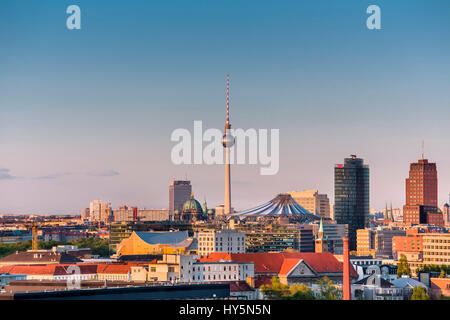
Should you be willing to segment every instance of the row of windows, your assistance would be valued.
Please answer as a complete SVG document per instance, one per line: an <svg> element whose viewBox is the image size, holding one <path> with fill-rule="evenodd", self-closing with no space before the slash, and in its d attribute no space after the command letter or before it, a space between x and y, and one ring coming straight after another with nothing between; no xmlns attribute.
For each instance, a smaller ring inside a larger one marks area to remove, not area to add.
<svg viewBox="0 0 450 320"><path fill-rule="evenodd" d="M198 266L197 269L197 271L205 271L205 267L203 265L202 267ZM237 270L237 266L233 266L233 269L232 267L232 266L228 266L228 270L231 271L232 269L235 271ZM227 269L227 268L225 265L223 268L223 271L226 271ZM208 266L208 271L211 271L211 266ZM193 271L196 271L196 267L194 265ZM215 270L219 270L217 269L221 270L220 269L216 267L216 268L213 269Z"/></svg>
<svg viewBox="0 0 450 320"><path fill-rule="evenodd" d="M450 259L438 258L424 258L424 261L439 262L450 262Z"/></svg>
<svg viewBox="0 0 450 320"><path fill-rule="evenodd" d="M427 245L423 247L426 249L445 249L449 250L450 248L450 246L441 246Z"/></svg>
<svg viewBox="0 0 450 320"><path fill-rule="evenodd" d="M233 277L230 273L230 275L228 275L228 279L227 279L227 275L223 275L219 274L216 279L216 275L215 274L213 275L208 275L208 279L207 280L237 280L237 274L233 274ZM206 280L206 278L205 276L201 275L197 276L193 275L193 280Z"/></svg>
<svg viewBox="0 0 450 320"><path fill-rule="evenodd" d="M424 239L424 243L450 243L450 239L446 240L448 239Z"/></svg>
<svg viewBox="0 0 450 320"><path fill-rule="evenodd" d="M438 255L436 256L444 255L442 256L446 255L450 255L450 252L424 252L425 257L426 256L431 255Z"/></svg>

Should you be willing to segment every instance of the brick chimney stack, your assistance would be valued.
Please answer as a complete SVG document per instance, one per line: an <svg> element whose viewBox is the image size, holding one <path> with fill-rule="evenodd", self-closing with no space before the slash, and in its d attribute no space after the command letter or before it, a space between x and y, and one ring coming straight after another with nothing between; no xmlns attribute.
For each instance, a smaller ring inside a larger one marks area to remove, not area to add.
<svg viewBox="0 0 450 320"><path fill-rule="evenodd" d="M350 272L350 268L349 247L349 238L347 237L343 237L343 300L351 300L351 291Z"/></svg>

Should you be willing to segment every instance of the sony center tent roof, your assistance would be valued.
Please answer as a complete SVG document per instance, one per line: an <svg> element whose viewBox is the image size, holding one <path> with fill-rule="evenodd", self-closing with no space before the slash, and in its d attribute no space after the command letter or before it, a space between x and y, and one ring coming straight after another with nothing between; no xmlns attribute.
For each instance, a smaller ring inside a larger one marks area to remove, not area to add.
<svg viewBox="0 0 450 320"><path fill-rule="evenodd" d="M236 212L230 215L231 216L239 217L243 218L251 216L279 216L284 215L288 216L297 217L304 221L301 222L311 222L315 220L319 220L320 218L312 214L301 206L292 198L290 194L278 194L277 196L266 203L254 208L239 212Z"/></svg>

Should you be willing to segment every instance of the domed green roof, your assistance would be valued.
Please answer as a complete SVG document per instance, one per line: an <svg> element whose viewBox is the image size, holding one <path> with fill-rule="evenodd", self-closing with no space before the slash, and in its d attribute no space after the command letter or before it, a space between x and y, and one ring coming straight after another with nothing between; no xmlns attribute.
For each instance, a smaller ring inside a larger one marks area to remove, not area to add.
<svg viewBox="0 0 450 320"><path fill-rule="evenodd" d="M185 202L183 206L183 212L188 212L203 213L203 210L200 203L194 198L193 194L192 194L190 199Z"/></svg>

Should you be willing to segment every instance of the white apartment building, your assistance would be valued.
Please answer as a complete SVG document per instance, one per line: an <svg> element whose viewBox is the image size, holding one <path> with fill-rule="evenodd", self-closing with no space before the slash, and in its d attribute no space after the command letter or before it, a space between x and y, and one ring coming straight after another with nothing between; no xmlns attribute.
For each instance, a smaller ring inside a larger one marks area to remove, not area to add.
<svg viewBox="0 0 450 320"><path fill-rule="evenodd" d="M112 204L103 202L100 200L95 200L91 202L90 201L89 216L89 221L94 222L98 222L109 223L112 218L112 212L111 205Z"/></svg>
<svg viewBox="0 0 450 320"><path fill-rule="evenodd" d="M241 281L246 281L247 278L254 278L254 264L251 262L244 262L222 261L219 262L197 262L193 263L192 268L192 272L190 275L189 282L199 283L204 282L218 282Z"/></svg>
<svg viewBox="0 0 450 320"><path fill-rule="evenodd" d="M154 282L187 283L224 282L230 282L245 281L249 278L254 278L254 264L250 262L221 261L217 262L199 261L199 255L163 255L163 259L152 264L140 266L132 266L130 276L132 281L143 282L147 281Z"/></svg>
<svg viewBox="0 0 450 320"><path fill-rule="evenodd" d="M242 253L245 253L245 233L239 232L235 230L231 229L224 229L220 230L217 230L205 232L201 232L197 233L198 247L198 253L201 255L207 255L212 252Z"/></svg>

